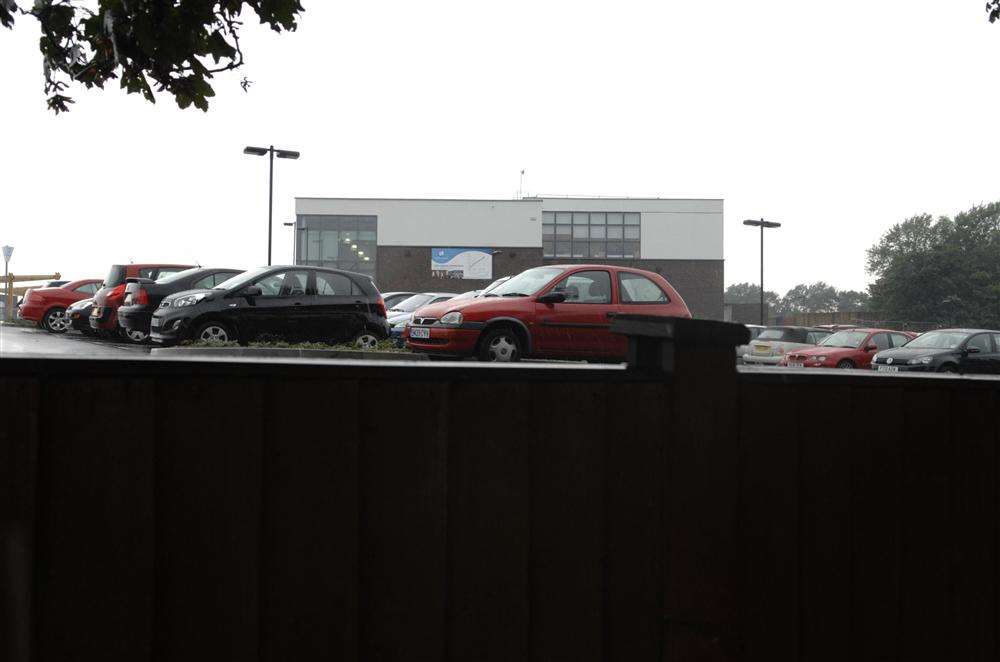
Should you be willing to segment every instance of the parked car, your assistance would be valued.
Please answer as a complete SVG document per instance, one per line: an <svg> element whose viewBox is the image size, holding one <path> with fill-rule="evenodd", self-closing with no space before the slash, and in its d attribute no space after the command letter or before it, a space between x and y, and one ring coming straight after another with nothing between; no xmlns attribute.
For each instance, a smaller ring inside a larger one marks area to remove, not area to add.
<svg viewBox="0 0 1000 662"><path fill-rule="evenodd" d="M120 333L117 318L117 311L124 301L126 281L129 278L145 278L153 280L191 268L196 265L148 264L128 264L124 265L113 265L103 282L103 286L96 293L90 319L91 328L103 335L107 335Z"/></svg>
<svg viewBox="0 0 1000 662"><path fill-rule="evenodd" d="M1000 331L980 329L942 329L923 333L902 347L878 352L873 359L871 368L880 372L943 372L993 374L1000 374Z"/></svg>
<svg viewBox="0 0 1000 662"><path fill-rule="evenodd" d="M391 310L395 305L417 293L415 292L388 292L382 294L385 305L387 310Z"/></svg>
<svg viewBox="0 0 1000 662"><path fill-rule="evenodd" d="M242 343L259 339L277 339L334 343L352 342L359 345L370 346L389 336L384 301L369 276L339 270L308 266L270 266L249 271L210 288L183 291L165 296L152 317L150 338L155 342L166 345L189 339L208 341L237 341Z"/></svg>
<svg viewBox="0 0 1000 662"><path fill-rule="evenodd" d="M876 352L903 346L917 336L913 333L883 329L873 329L853 328L838 331L826 337L815 347L787 352L779 365L791 367L853 369L857 368L866 369L870 367L871 361Z"/></svg>
<svg viewBox="0 0 1000 662"><path fill-rule="evenodd" d="M62 286L34 288L27 291L18 310L18 317L24 320L34 322L41 328L53 333L63 333L70 329L70 321L67 315L67 308L77 301L93 297L101 283L100 279L83 279L66 282Z"/></svg>
<svg viewBox="0 0 1000 662"><path fill-rule="evenodd" d="M682 298L662 276L643 270L605 265L553 265L528 269L500 285L486 297L440 303L418 310L403 335L407 345L415 351L441 356L475 356L484 361L516 361L525 357L623 360L627 347L626 337L610 332L610 322L616 314L630 313L682 317L690 317L690 313Z"/></svg>
<svg viewBox="0 0 1000 662"><path fill-rule="evenodd" d="M402 332L412 318L414 311L429 305L446 301L462 296L454 293L435 292L433 293L418 293L399 303L393 308L388 311L388 322L390 330L390 337L396 340L398 346L403 347Z"/></svg>
<svg viewBox="0 0 1000 662"><path fill-rule="evenodd" d="M148 339L151 317L165 296L182 291L196 289L211 289L244 271L231 268L212 268L196 267L162 277L155 281L145 278L127 278L123 304L118 310L118 323L126 337L134 342L141 343Z"/></svg>
<svg viewBox="0 0 1000 662"><path fill-rule="evenodd" d="M764 329L750 344L750 351L743 354L744 364L778 365L788 351L803 349L817 345L821 340L832 333L828 330L811 327L787 326L775 326Z"/></svg>
<svg viewBox="0 0 1000 662"><path fill-rule="evenodd" d="M91 311L93 304L93 297L87 299L83 299L74 303L67 308L66 314L69 319L70 327L74 330L79 331L85 335L94 335L97 333L91 328L89 320Z"/></svg>
<svg viewBox="0 0 1000 662"><path fill-rule="evenodd" d="M745 345L740 345L736 347L736 364L743 364L743 355L751 351L751 346L749 343ZM766 327L760 325L746 324L746 327L750 333L750 340L751 342L759 336L760 334Z"/></svg>

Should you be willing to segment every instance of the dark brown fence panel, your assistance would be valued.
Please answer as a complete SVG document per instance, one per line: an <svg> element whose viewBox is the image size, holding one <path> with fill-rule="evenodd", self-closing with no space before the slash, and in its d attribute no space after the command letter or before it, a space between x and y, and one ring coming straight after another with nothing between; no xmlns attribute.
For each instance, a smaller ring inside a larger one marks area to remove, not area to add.
<svg viewBox="0 0 1000 662"><path fill-rule="evenodd" d="M776 386L761 386L741 390L740 409L741 502L738 547L740 551L742 602L740 619L743 631L744 660L790 661L798 659L799 605L799 510L799 447L800 431L808 426L808 418L799 421L800 409L782 405L787 402L787 389Z"/></svg>
<svg viewBox="0 0 1000 662"><path fill-rule="evenodd" d="M663 657L663 557L665 547L663 517L664 452L671 418L671 406L667 384L629 384L610 387L608 394L608 411L606 423L607 457L607 583L605 646L607 660L658 661Z"/></svg>
<svg viewBox="0 0 1000 662"><path fill-rule="evenodd" d="M362 382L360 393L361 442L359 466L360 506L360 659L443 660L446 648L447 559L446 554L446 487L448 392L446 383L431 381L381 381Z"/></svg>
<svg viewBox="0 0 1000 662"><path fill-rule="evenodd" d="M1000 458L997 452L998 435L997 406L995 394L980 388L963 390L954 394L952 400L952 452L954 472L951 482L951 505L950 522L954 547L950 570L952 580L950 641L953 648L949 655L952 659L982 662L996 660L998 656L997 643L998 614L997 607L997 555L998 508L997 463Z"/></svg>
<svg viewBox="0 0 1000 662"><path fill-rule="evenodd" d="M35 537L36 552L34 613L36 630L35 647L37 659L149 660L152 652L153 544L153 438L145 433L153 421L153 384L150 380L76 379L49 382L43 390L43 403L60 405L42 418L38 462L38 490Z"/></svg>
<svg viewBox="0 0 1000 662"><path fill-rule="evenodd" d="M846 419L851 409L851 389L845 386L821 386L811 389L798 389L790 405L798 411L799 451L799 486L800 650L801 659L819 662L843 662L850 659L851 607L851 440L853 425Z"/></svg>
<svg viewBox="0 0 1000 662"><path fill-rule="evenodd" d="M36 489L37 484L36 465L38 445L39 383L34 379L0 379L0 411L4 412L0 426L0 656L14 662L27 662L31 657L31 602L33 590L32 574Z"/></svg>
<svg viewBox="0 0 1000 662"><path fill-rule="evenodd" d="M291 414L263 400L260 382L243 379L222 379L195 375L187 379L167 379L158 383L156 433L156 513L155 660L230 659L251 662L259 658L259 555L261 511L262 416L283 419Z"/></svg>
<svg viewBox="0 0 1000 662"><path fill-rule="evenodd" d="M261 651L263 660L358 660L358 507L359 397L357 381L308 380L279 385L268 384L264 392L265 409L282 414L265 417L265 435L262 460L263 524L261 534ZM316 416L322 421L317 431Z"/></svg>
<svg viewBox="0 0 1000 662"><path fill-rule="evenodd" d="M850 659L896 660L899 641L899 571L901 490L900 485L901 445L904 439L903 392L901 388L856 387L852 389L849 419L856 424L849 437L852 459L852 576L851 628L849 633L852 649Z"/></svg>
<svg viewBox="0 0 1000 662"><path fill-rule="evenodd" d="M531 651L533 660L602 660L604 653L606 499L605 488L605 431L608 391L604 384L590 383L534 384L530 390L538 437L532 454L531 603Z"/></svg>
<svg viewBox="0 0 1000 662"><path fill-rule="evenodd" d="M453 384L450 396L450 419L448 425L448 550L450 573L448 584L449 647L447 660L503 661L528 659L530 623L529 598L529 566L531 507L531 454L539 422L533 418L530 390L511 383L477 383Z"/></svg>

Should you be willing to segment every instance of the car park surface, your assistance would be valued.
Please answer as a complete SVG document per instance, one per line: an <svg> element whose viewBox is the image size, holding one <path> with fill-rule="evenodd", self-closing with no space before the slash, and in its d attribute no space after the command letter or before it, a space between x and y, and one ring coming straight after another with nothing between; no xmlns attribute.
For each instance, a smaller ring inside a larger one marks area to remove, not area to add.
<svg viewBox="0 0 1000 662"><path fill-rule="evenodd" d="M412 322L404 331L405 342L412 350L440 356L476 356L485 361L515 361L525 357L620 360L626 355L625 337L610 332L610 322L615 315L625 313L690 317L690 313L682 298L661 275L637 269L585 264L544 266L526 270L501 285L485 296L461 301L449 301L422 308L415 313Z"/></svg>
<svg viewBox="0 0 1000 662"><path fill-rule="evenodd" d="M910 332L881 329L850 328L838 331L821 340L816 347L789 351L778 365L800 368L817 368L868 369L876 352L902 346L917 336Z"/></svg>
<svg viewBox="0 0 1000 662"><path fill-rule="evenodd" d="M94 296L102 282L98 279L82 279L64 282L60 285L40 288L33 288L27 291L18 310L18 317L24 320L34 322L44 329L52 333L63 333L72 326L66 310L74 303Z"/></svg>
<svg viewBox="0 0 1000 662"><path fill-rule="evenodd" d="M918 372L949 372L971 374L1000 374L1000 331L983 329L940 329L922 334L903 347L879 352L873 359L871 368L883 373Z"/></svg>
<svg viewBox="0 0 1000 662"><path fill-rule="evenodd" d="M308 266L271 266L249 271L212 288L184 291L166 296L152 317L150 337L154 342L167 345L190 339L226 342L246 342L265 339L335 343L352 342L370 346L389 336L382 296L368 276L339 270Z"/></svg>

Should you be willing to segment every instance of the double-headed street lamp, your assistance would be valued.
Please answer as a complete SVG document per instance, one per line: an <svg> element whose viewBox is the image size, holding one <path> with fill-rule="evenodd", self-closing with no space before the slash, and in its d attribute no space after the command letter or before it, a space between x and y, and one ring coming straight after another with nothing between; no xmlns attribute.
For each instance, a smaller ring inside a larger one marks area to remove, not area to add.
<svg viewBox="0 0 1000 662"><path fill-rule="evenodd" d="M269 197L268 220L268 238L267 265L271 266L272 242L272 225L273 203L273 169L274 157L289 159L299 159L300 153L296 151L276 149L272 145L267 148L248 146L243 150L245 154L261 156L269 154Z"/></svg>
<svg viewBox="0 0 1000 662"><path fill-rule="evenodd" d="M776 228L781 227L781 223L762 220L744 220L743 224L747 226L760 227L760 253L761 257L760 264L760 322L761 326L766 326L765 311L764 270L764 228Z"/></svg>

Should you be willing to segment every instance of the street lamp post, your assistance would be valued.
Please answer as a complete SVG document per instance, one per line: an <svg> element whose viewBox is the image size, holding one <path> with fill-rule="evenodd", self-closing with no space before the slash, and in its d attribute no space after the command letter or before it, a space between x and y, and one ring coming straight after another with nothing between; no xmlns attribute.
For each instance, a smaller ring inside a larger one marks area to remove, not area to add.
<svg viewBox="0 0 1000 662"><path fill-rule="evenodd" d="M9 322L12 318L11 314L13 299L11 284L9 277L9 262L14 249L12 246L6 245L2 247L2 252L5 264L4 287L4 318Z"/></svg>
<svg viewBox="0 0 1000 662"><path fill-rule="evenodd" d="M766 326L765 311L764 269L764 228L776 228L781 227L781 223L761 220L744 220L743 224L747 226L760 227L760 322L761 326Z"/></svg>
<svg viewBox="0 0 1000 662"><path fill-rule="evenodd" d="M267 265L271 266L272 244L272 226L273 204L273 166L275 155L279 158L292 159L298 159L301 154L297 151L277 149L272 145L267 148L248 146L243 150L245 154L260 156L269 155L269 197L268 220L268 236Z"/></svg>

